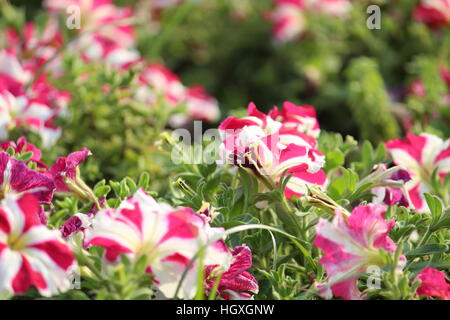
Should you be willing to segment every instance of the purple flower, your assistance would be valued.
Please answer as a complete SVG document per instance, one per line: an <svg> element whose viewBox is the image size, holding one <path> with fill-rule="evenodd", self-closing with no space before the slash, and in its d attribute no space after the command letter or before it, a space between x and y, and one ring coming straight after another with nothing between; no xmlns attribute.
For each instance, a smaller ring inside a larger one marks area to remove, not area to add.
<svg viewBox="0 0 450 320"><path fill-rule="evenodd" d="M51 178L42 173L29 169L23 161L11 158L9 154L5 152L0 152L0 199L4 198L9 193L23 194L28 193L32 194L39 200L40 204L50 204L53 197L55 186Z"/></svg>
<svg viewBox="0 0 450 320"><path fill-rule="evenodd" d="M53 178L55 182L57 192L64 192L69 193L74 191L72 184L77 184L78 172L78 166L91 154L90 150L84 148L70 154L66 157L59 157L49 170L49 173Z"/></svg>
<svg viewBox="0 0 450 320"><path fill-rule="evenodd" d="M235 247L232 253L233 259L230 268L222 274L218 288L218 295L225 300L246 299L252 299L254 294L258 294L259 288L258 283L254 276L247 271L252 265L252 253L249 247L243 245ZM209 291L213 289L217 277L218 265L210 265L206 267L206 285Z"/></svg>

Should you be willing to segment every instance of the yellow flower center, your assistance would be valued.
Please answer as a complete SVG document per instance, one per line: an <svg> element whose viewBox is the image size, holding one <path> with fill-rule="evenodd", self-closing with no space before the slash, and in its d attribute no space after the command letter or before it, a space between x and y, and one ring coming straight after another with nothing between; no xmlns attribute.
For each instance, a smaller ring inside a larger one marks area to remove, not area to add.
<svg viewBox="0 0 450 320"><path fill-rule="evenodd" d="M24 237L21 237L21 235L17 233L12 233L8 236L7 240L7 244L10 249L14 251L22 251L26 246L26 241Z"/></svg>

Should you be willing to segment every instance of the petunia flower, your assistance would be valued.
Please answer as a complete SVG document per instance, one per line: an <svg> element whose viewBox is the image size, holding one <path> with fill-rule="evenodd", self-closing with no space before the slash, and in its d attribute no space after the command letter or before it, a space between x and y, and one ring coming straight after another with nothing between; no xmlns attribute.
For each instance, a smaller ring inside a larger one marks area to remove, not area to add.
<svg viewBox="0 0 450 320"><path fill-rule="evenodd" d="M252 265L252 253L249 247L245 245L235 247L232 253L233 259L230 268L224 272L221 271L221 267L217 265L212 265L206 266L205 273L206 285L208 293L210 295L219 276L220 280L217 288L219 297L226 300L247 300L253 298L253 294L257 294L259 290L258 283L254 276L247 271Z"/></svg>
<svg viewBox="0 0 450 320"><path fill-rule="evenodd" d="M80 175L79 165L84 162L91 153L89 149L83 148L70 154L66 157L62 157L58 158L48 171L48 176L52 177L55 183L57 193L64 193L73 194L84 200L97 202L97 200L91 189L85 184Z"/></svg>
<svg viewBox="0 0 450 320"><path fill-rule="evenodd" d="M33 195L27 194L20 197L9 195L0 203L0 295L5 296L25 294L31 286L35 287L41 295L48 297L66 291L70 288L69 275L76 262L69 247L58 237L57 233L48 229L40 223L37 214L39 207L39 202Z"/></svg>
<svg viewBox="0 0 450 320"><path fill-rule="evenodd" d="M421 284L417 291L417 295L423 295L431 297L437 297L443 300L450 300L450 284L446 280L446 274L440 271L433 268L425 268L417 275L416 280L420 280Z"/></svg>
<svg viewBox="0 0 450 320"><path fill-rule="evenodd" d="M213 122L219 120L220 116L220 111L217 100L213 97L208 94L203 86L197 85L186 89L186 94L185 99L187 104L187 108L190 118L209 122Z"/></svg>
<svg viewBox="0 0 450 320"><path fill-rule="evenodd" d="M99 246L106 248L105 259L110 262L116 262L123 253L135 262L144 256L147 258L147 272L153 274L155 287L166 297L173 297L176 292L177 286L182 277L183 272L188 268L187 273L179 292L179 298L192 298L195 294L198 269L198 263L191 261L202 247L220 235L223 229L211 228L204 217L194 212L189 208L183 208L175 209L166 204L156 202L152 197L146 194L143 190L138 190L134 196L124 200L118 209L108 209L99 211L93 219L91 228L87 230L86 239L87 245ZM206 249L202 256L203 265L220 265L228 268L231 257L229 252L222 240L217 240Z"/></svg>
<svg viewBox="0 0 450 320"><path fill-rule="evenodd" d="M16 127L25 126L41 135L43 147L48 148L54 144L61 134L61 129L54 125L54 120L66 109L70 96L67 92L63 92L56 89L47 82L45 73L36 79L27 91L25 88L25 84L30 78L29 72L22 66L16 56L10 52L5 50L0 53L0 139L5 140L8 135L8 131Z"/></svg>
<svg viewBox="0 0 450 320"><path fill-rule="evenodd" d="M140 61L141 57L137 49L125 47L113 40L94 33L92 36L85 36L73 44L72 49L81 53L83 60L89 63L104 63L115 68L124 70Z"/></svg>
<svg viewBox="0 0 450 320"><path fill-rule="evenodd" d="M11 92L15 96L20 96L24 94L24 90L23 86L31 77L31 73L25 70L12 50L2 50L0 53L0 91L7 91Z"/></svg>
<svg viewBox="0 0 450 320"><path fill-rule="evenodd" d="M81 238L80 243L83 248L87 247L85 240L86 230L91 226L91 222L95 214L89 213L88 214L82 213L77 213L68 219L59 229L63 238L65 239L70 247L75 250L81 248L77 248L78 243L77 239Z"/></svg>
<svg viewBox="0 0 450 320"><path fill-rule="evenodd" d="M405 186L408 191L411 201L417 211L423 212L428 210L427 205L423 197L423 193L430 191L431 178L434 171L436 170L438 175L442 180L450 171L450 140L443 141L441 138L430 134L423 133L418 136L410 133L403 139L395 139L386 143L386 146L393 159L395 164L404 168L408 171L411 176L411 180Z"/></svg>
<svg viewBox="0 0 450 320"><path fill-rule="evenodd" d="M374 198L372 199L373 203L384 204L388 206L392 206L398 204L405 207L409 207L410 205L408 198L408 192L404 189L404 185L411 180L409 172L399 167L396 167L388 169L384 163L376 164L370 175L360 182L362 186L366 180L375 183L372 191Z"/></svg>
<svg viewBox="0 0 450 320"><path fill-rule="evenodd" d="M424 23L433 28L445 27L450 25L450 0L421 0L417 6L414 11L414 18L419 21Z"/></svg>
<svg viewBox="0 0 450 320"><path fill-rule="evenodd" d="M50 204L52 199L55 188L55 185L52 179L42 173L29 169L23 161L18 160L11 158L9 154L5 152L0 152L0 199L3 199L7 195L11 193L18 195L21 195L26 193L33 194L38 199L41 204Z"/></svg>
<svg viewBox="0 0 450 320"><path fill-rule="evenodd" d="M136 98L140 101L150 104L153 104L157 102L160 95L164 97L168 103L174 106L181 102L184 98L186 89L183 85L179 77L164 66L156 63L150 63L145 67L143 71L139 76L138 81L139 87L136 93Z"/></svg>
<svg viewBox="0 0 450 320"><path fill-rule="evenodd" d="M334 18L343 18L347 16L352 7L350 0L274 0L275 7L270 16L270 19L274 24L273 34L275 39L280 42L286 42L294 40L303 34L304 31L308 29L306 14L313 14L311 15L322 14Z"/></svg>
<svg viewBox="0 0 450 320"><path fill-rule="evenodd" d="M220 110L216 99L208 94L202 86L198 85L188 88L184 86L179 77L163 65L155 63L150 63L145 65L137 80L137 88L135 92L135 99L145 104L152 105L159 103L161 98L170 107L175 108L182 105L186 106L186 113L177 113L170 118L169 122L172 127L179 127L185 124L189 119L193 119L205 121L217 121L220 116Z"/></svg>
<svg viewBox="0 0 450 320"><path fill-rule="evenodd" d="M283 174L292 175L286 186L285 193L288 198L295 195L300 196L306 193L309 185L325 186L326 182L326 174L320 169L324 166L325 158L323 154L311 146L317 144L314 138L306 135L299 127L307 128L304 125L304 118L313 119L313 113L309 112L306 117L303 111L303 118L283 109L283 117L276 107L267 115L259 111L253 103L248 106L248 116L244 118L229 117L219 125L223 141L219 150L222 164L230 164L251 169L257 176L267 178L276 185L280 184ZM293 105L294 111L302 112L297 106ZM317 129L316 123L311 127Z"/></svg>
<svg viewBox="0 0 450 320"><path fill-rule="evenodd" d="M321 218L316 228L317 235L313 245L323 250L325 255L318 261L325 267L328 278L327 282L316 284L321 296L328 299L334 296L350 300L364 299L357 287L357 281L360 275L370 266L385 266L381 251L392 253L396 251L397 246L388 236L389 231L395 226L395 220L386 221L383 216L386 210L382 205L371 204L356 207L348 218L344 218L341 212L337 210L332 222ZM405 261L405 257L401 255L400 264Z"/></svg>
<svg viewBox="0 0 450 320"><path fill-rule="evenodd" d="M9 148L13 149L15 154L21 154L29 152L32 152L32 155L30 159L27 164L31 162L35 163L39 169L45 169L47 168L46 164L41 161L42 154L41 150L31 143L27 141L26 137L22 136L16 142L12 141L0 142L0 151L4 151L6 152Z"/></svg>
<svg viewBox="0 0 450 320"><path fill-rule="evenodd" d="M130 7L119 7L115 5L113 1L109 0L45 0L44 5L51 14L67 14L66 11L69 7L74 6L79 7L81 16L80 32L90 31L95 30L95 33L104 37L115 41L124 47L129 48L134 46L136 41L133 24L129 20L134 14Z"/></svg>
<svg viewBox="0 0 450 320"><path fill-rule="evenodd" d="M13 28L7 28L5 32L6 36L6 47L12 51L15 55L19 57L25 68L31 72L36 72L47 63L45 70L50 71L55 74L61 73L62 65L61 67L62 61L61 56L54 56L59 48L63 45L63 39L56 19L49 19L42 30L38 30L36 24L32 22L27 22L24 26L23 30L19 33ZM48 60L53 59L52 62Z"/></svg>
<svg viewBox="0 0 450 320"><path fill-rule="evenodd" d="M300 0L276 0L275 3L276 6L270 16L271 21L274 23L273 35L277 41L284 42L290 41L295 39L300 36L302 32L306 29L306 19L304 15L305 6L304 1Z"/></svg>

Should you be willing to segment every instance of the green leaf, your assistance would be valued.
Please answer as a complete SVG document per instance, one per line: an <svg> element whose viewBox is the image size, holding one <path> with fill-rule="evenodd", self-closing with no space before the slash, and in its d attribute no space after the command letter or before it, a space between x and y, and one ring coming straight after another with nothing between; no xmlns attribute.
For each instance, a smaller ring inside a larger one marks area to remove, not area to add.
<svg viewBox="0 0 450 320"><path fill-rule="evenodd" d="M336 150L329 152L326 156L326 171L328 171L341 166L344 164L345 158L345 157L342 151L338 150Z"/></svg>
<svg viewBox="0 0 450 320"><path fill-rule="evenodd" d="M434 218L432 219L437 219L441 216L443 208L441 200L437 197L427 193L424 194L424 195L432 216Z"/></svg>
<svg viewBox="0 0 450 320"><path fill-rule="evenodd" d="M100 199L108 195L108 194L111 190L111 187L109 186L103 186L95 189L94 192L95 196Z"/></svg>
<svg viewBox="0 0 450 320"><path fill-rule="evenodd" d="M150 176L148 172L142 172L140 175L138 182L138 187L140 188L147 189L150 181Z"/></svg>

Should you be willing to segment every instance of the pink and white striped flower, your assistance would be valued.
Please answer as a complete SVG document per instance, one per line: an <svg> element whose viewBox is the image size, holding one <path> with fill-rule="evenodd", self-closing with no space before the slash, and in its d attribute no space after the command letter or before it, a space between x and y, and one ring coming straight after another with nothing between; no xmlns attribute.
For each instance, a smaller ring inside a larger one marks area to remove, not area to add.
<svg viewBox="0 0 450 320"><path fill-rule="evenodd" d="M124 200L118 209L110 209L99 211L92 221L92 228L87 231L87 244L106 248L105 259L111 262L116 262L121 254L125 254L136 261L143 256L147 256L147 272L154 274L154 285L167 297L173 297L183 273L201 247L220 235L223 229L211 228L204 217L194 212L189 208L183 208L175 209L166 204L156 202L152 197L146 194L143 190L139 190L134 196ZM221 265L228 269L231 257L227 247L222 240L218 240L208 247L203 258L203 265ZM198 266L198 262L193 262L182 284L179 294L179 298L192 298L196 291L196 282Z"/></svg>
<svg viewBox="0 0 450 320"><path fill-rule="evenodd" d="M124 69L140 61L141 57L138 51L133 48L129 48L125 47L113 40L96 34L89 37L87 36L82 37L79 41L75 42L72 47L75 52L81 52L81 56L86 62L93 63L104 63L115 68Z"/></svg>
<svg viewBox="0 0 450 320"><path fill-rule="evenodd" d="M46 0L44 3L45 7L52 13L61 13L66 15L66 10L70 7L78 7L81 15L80 32L95 30L97 34L110 39L127 48L132 48L135 44L134 26L129 20L134 14L131 8L127 7L117 7L112 0Z"/></svg>
<svg viewBox="0 0 450 320"><path fill-rule="evenodd" d="M316 111L313 106L307 105L298 106L290 102L285 102L282 109L280 110L276 107L270 111L270 115L273 119L282 123L282 127L279 134L289 136L292 140L289 142L304 145L308 145L315 148L315 142L311 141L311 137L315 139L319 137L320 133L320 127L316 115ZM302 138L305 141L301 141Z"/></svg>
<svg viewBox="0 0 450 320"><path fill-rule="evenodd" d="M20 96L24 94L24 86L27 81L31 79L31 73L23 68L16 55L10 50L2 50L0 53L0 91L8 91L15 96Z"/></svg>
<svg viewBox="0 0 450 320"><path fill-rule="evenodd" d="M5 152L0 152L0 200L10 193L18 195L27 193L32 194L38 199L41 204L50 204L52 199L55 188L53 180L42 173L34 171L28 168L24 162L11 158L9 154Z"/></svg>
<svg viewBox="0 0 450 320"><path fill-rule="evenodd" d="M25 82L29 80L29 73L21 65L16 56L7 51L0 52L0 139L6 139L10 129L24 125L36 132L41 136L44 147L47 148L54 144L61 134L61 129L55 126L53 122L66 107L70 97L69 93L59 91L48 83L44 74L35 80L31 87L25 92Z"/></svg>
<svg viewBox="0 0 450 320"><path fill-rule="evenodd" d="M25 294L32 285L43 295L48 297L66 291L70 288L69 275L75 265L75 260L70 249L58 236L57 232L48 229L38 220L39 202L33 195L27 194L18 198L12 195L7 196L0 204L0 295L4 296Z"/></svg>
<svg viewBox="0 0 450 320"><path fill-rule="evenodd" d="M6 39L7 47L19 57L26 69L35 72L52 58L54 60L46 66L46 70L59 73L61 72L61 57L54 57L58 50L63 44L63 39L56 19L49 19L45 25L44 30L39 30L34 23L28 22L25 24L23 32L19 34L15 29L11 28L6 30Z"/></svg>
<svg viewBox="0 0 450 320"><path fill-rule="evenodd" d="M205 275L207 291L210 295L218 276L220 276L219 284L217 289L219 297L226 300L248 300L253 298L253 294L257 294L259 290L259 286L257 281L254 276L247 271L252 265L252 253L249 247L245 245L235 247L232 253L233 260L229 269L223 272L221 266L217 265L212 265L206 266Z"/></svg>
<svg viewBox="0 0 450 320"><path fill-rule="evenodd" d="M42 103L38 100L30 100L25 96L16 97L9 91L0 91L0 139L7 139L9 130L23 125L36 132L41 136L42 144L47 148L54 144L61 134L61 128L54 126L53 121L57 116L57 112L47 105Z"/></svg>
<svg viewBox="0 0 450 320"><path fill-rule="evenodd" d="M338 210L332 222L321 218L316 228L317 235L314 242L315 246L323 250L325 254L319 261L325 268L328 278L326 283L317 284L320 295L325 298L330 299L334 296L352 300L359 300L364 298L357 288L357 281L360 275L370 266L381 266L385 264L379 250L394 253L397 247L388 236L389 231L395 226L395 220L386 221L383 216L386 210L384 206L370 204L356 207L347 219ZM405 257L401 255L400 263L405 262Z"/></svg>
<svg viewBox="0 0 450 320"><path fill-rule="evenodd" d="M432 297L437 297L443 300L450 300L450 284L446 280L446 275L444 272L437 270L433 268L425 268L417 275L416 280L421 280L421 285L417 290L417 294Z"/></svg>
<svg viewBox="0 0 450 320"><path fill-rule="evenodd" d="M156 103L160 95L162 95L168 103L174 106L181 102L184 98L186 89L177 75L176 75L167 68L160 64L152 63L147 65L139 77L138 82L141 85L138 89L136 94L137 99L145 103L152 105Z"/></svg>
<svg viewBox="0 0 450 320"><path fill-rule="evenodd" d="M171 107L175 108L184 103L186 107L186 114L177 114L173 116L170 122L174 127L180 126L189 119L194 119L208 121L217 121L220 116L220 110L216 99L208 94L204 88L199 85L188 88L184 86L179 77L163 65L154 63L147 64L139 77L135 97L137 100L149 105L154 105L158 103L159 99L163 98L163 102L167 103Z"/></svg>
<svg viewBox="0 0 450 320"><path fill-rule="evenodd" d="M411 176L411 180L406 185L411 201L417 211L423 212L428 210L426 203L423 198L423 192L431 192L430 185L433 172L437 169L437 174L443 179L450 171L450 140L443 141L440 137L424 133L416 135L410 133L403 139L395 139L386 143L386 146L393 159L395 164L405 168Z"/></svg>
<svg viewBox="0 0 450 320"><path fill-rule="evenodd" d="M187 110L190 118L210 122L214 122L219 120L220 116L220 111L218 101L213 97L207 93L204 87L200 85L198 85L188 88L187 87L185 98L187 105Z"/></svg>
<svg viewBox="0 0 450 320"><path fill-rule="evenodd" d="M428 25L433 28L444 27L450 25L450 0L421 0L414 11L414 15L415 19Z"/></svg>
<svg viewBox="0 0 450 320"><path fill-rule="evenodd" d="M275 8L271 15L271 19L274 24L273 34L276 40L283 42L294 40L296 38L306 29L306 19L304 15L305 5L303 0L275 0Z"/></svg>

